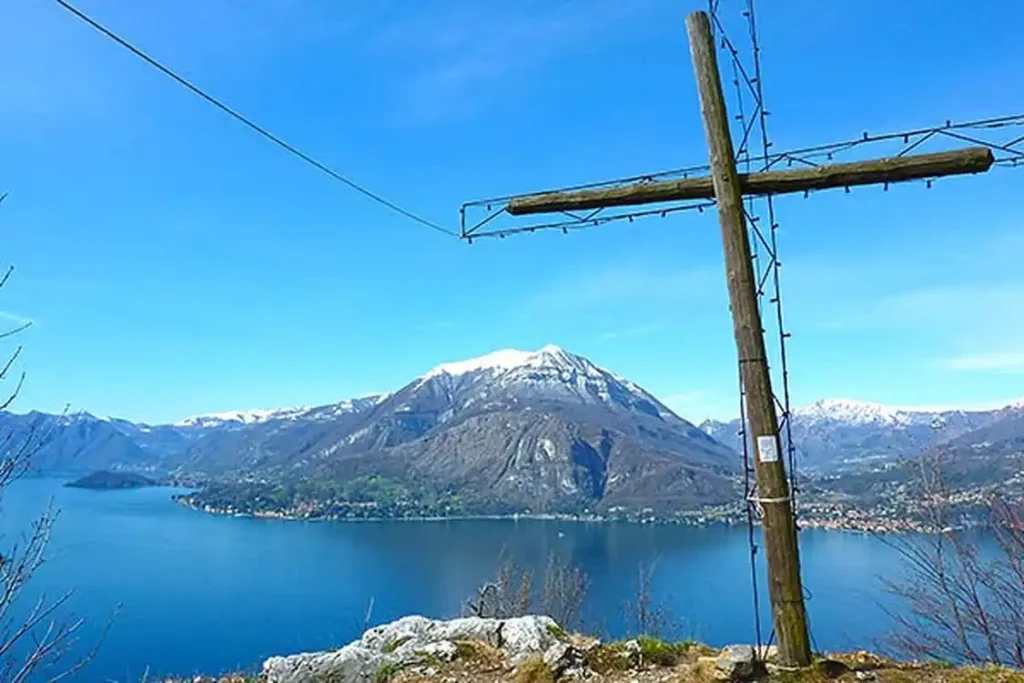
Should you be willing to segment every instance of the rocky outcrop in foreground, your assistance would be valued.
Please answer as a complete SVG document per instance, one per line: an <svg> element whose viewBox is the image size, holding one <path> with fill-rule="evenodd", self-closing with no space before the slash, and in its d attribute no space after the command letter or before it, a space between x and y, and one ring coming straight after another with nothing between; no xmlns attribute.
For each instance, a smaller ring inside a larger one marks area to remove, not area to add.
<svg viewBox="0 0 1024 683"><path fill-rule="evenodd" d="M506 619L467 618L443 621L411 616L367 631L360 639L337 650L269 658L259 674L172 681L166 683L549 683L583 680L594 683L708 683L758 680L782 683L826 683L830 681L894 683L1024 683L1024 673L999 667L956 668L940 663L897 663L866 652L817 659L810 668L790 671L776 665L774 647L760 652L748 645L734 645L718 650L694 642L670 643L648 637L603 644L598 639L566 633L552 619L541 615Z"/></svg>
<svg viewBox="0 0 1024 683"><path fill-rule="evenodd" d="M447 621L438 621L419 616L409 616L394 622L368 630L361 639L334 651L269 658L263 665L263 674L267 683L311 683L321 681L336 683L354 683L375 682L388 679L391 674L412 667L422 667L425 673L440 664L454 661L460 653L469 654L482 645L497 651L509 666L519 665L535 653L557 652L563 632L550 617L532 616L507 619L464 618Z"/></svg>
<svg viewBox="0 0 1024 683"><path fill-rule="evenodd" d="M630 681L663 680L637 676L646 668L657 667L662 677L670 667L677 673L699 674L701 680L739 681L751 679L767 671L751 646L732 646L710 656L708 650L698 645L670 645L647 637L603 646L598 639L568 634L547 616L528 616L505 619L463 618L443 622L418 616L411 616L368 630L359 640L334 651L269 658L264 664L261 679L264 683L375 683L432 681L463 682L512 680L530 683L550 683L556 679L592 679L629 671L635 672Z"/></svg>

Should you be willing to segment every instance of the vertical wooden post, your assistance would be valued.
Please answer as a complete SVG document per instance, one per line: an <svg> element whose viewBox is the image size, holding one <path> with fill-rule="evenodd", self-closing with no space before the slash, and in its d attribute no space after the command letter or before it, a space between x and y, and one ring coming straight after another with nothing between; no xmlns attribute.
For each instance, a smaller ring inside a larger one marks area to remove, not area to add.
<svg viewBox="0 0 1024 683"><path fill-rule="evenodd" d="M758 490L763 506L763 531L769 578L769 590L781 664L789 666L808 666L811 656L800 572L797 533L781 451L776 413L768 368L750 247L745 221L742 198L709 18L705 12L698 11L688 15L686 22L699 93L701 111L710 152L710 163L724 246L730 304L743 384L745 390L749 432L754 438Z"/></svg>

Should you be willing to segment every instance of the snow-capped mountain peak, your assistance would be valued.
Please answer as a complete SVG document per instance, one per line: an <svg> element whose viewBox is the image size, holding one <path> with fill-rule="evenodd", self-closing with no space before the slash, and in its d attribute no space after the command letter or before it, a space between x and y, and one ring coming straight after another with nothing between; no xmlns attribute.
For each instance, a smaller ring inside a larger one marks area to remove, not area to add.
<svg viewBox="0 0 1024 683"><path fill-rule="evenodd" d="M681 419L640 386L603 369L584 357L570 352L549 343L535 351L505 349L472 359L439 365L410 385L413 390L428 386L430 391L438 391L436 385L443 387L439 392L450 398L456 396L463 407L470 406L495 405L509 399L527 404L532 401L560 401L578 405L596 405L642 412L672 421Z"/></svg>
<svg viewBox="0 0 1024 683"><path fill-rule="evenodd" d="M446 363L437 366L424 375L421 379L427 379L441 375L458 376L479 372L487 372L498 374L521 368L558 369L596 374L602 372L594 364L582 357L568 352L555 345L548 344L536 351L525 351L514 349L499 350L479 357L466 360Z"/></svg>
<svg viewBox="0 0 1024 683"><path fill-rule="evenodd" d="M525 364L532 353L513 349L503 349L475 358L438 365L423 376L425 379L445 374L453 376L457 376L482 371L502 372Z"/></svg>

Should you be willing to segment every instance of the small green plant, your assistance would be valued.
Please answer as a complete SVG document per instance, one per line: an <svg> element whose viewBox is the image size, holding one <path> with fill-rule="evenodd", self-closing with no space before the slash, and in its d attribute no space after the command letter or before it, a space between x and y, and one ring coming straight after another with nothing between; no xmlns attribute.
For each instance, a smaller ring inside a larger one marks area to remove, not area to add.
<svg viewBox="0 0 1024 683"><path fill-rule="evenodd" d="M391 642L386 644L383 648L383 652L389 654L394 652L404 644L413 638L410 636L402 636Z"/></svg>
<svg viewBox="0 0 1024 683"><path fill-rule="evenodd" d="M624 648L624 642L621 641L600 646L588 655L588 666L597 673L604 675L619 671L624 671L630 668L630 660Z"/></svg>
<svg viewBox="0 0 1024 683"><path fill-rule="evenodd" d="M655 664L668 667L676 665L682 655L686 653L690 646L683 643L675 644L667 643L659 639L648 636L638 636L637 641L644 662Z"/></svg>
<svg viewBox="0 0 1024 683"><path fill-rule="evenodd" d="M551 636L559 640L564 640L568 638L566 631L556 624L549 624L546 628L547 633Z"/></svg>

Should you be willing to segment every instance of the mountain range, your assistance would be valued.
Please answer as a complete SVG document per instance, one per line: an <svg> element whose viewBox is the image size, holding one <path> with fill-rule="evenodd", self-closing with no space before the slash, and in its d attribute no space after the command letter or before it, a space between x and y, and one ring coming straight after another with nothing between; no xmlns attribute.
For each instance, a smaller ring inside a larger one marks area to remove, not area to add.
<svg viewBox="0 0 1024 683"><path fill-rule="evenodd" d="M1000 408L976 410L900 407L846 399L824 399L810 406L792 410L789 426L801 470L809 474L843 471L939 451L954 455L983 448L992 455L1003 455L1022 448L1024 439L1024 399ZM707 420L699 426L708 434L737 450L741 448L739 437L740 421L736 419L728 422Z"/></svg>
<svg viewBox="0 0 1024 683"><path fill-rule="evenodd" d="M270 488L281 483L311 482L335 496L344 482L391 482L406 494L491 504L504 511L553 511L623 507L680 509L735 500L739 469L739 422L704 422L699 428L676 414L641 387L559 347L547 346L535 352L507 350L434 368L393 393L346 400L326 406L233 412L193 417L170 424L150 425L82 413L66 416L0 413L0 431L11 436L10 444L35 443L34 468L44 472L135 471L208 485L256 481ZM808 472L829 472L922 453L942 445L956 452L997 456L1024 447L1024 403L990 411L942 411L894 408L856 401L825 400L793 413L791 424L802 467Z"/></svg>
<svg viewBox="0 0 1024 683"><path fill-rule="evenodd" d="M200 416L165 425L147 425L83 414L61 417L36 413L1 416L0 428L12 433L31 434L42 442L34 463L43 471L136 470L205 482L246 478L273 481L310 479L340 482L375 476L414 485L414 489L457 494L461 499L497 502L514 509L552 510L599 504L660 505L717 501L730 495L737 462L731 450L681 418L642 388L558 347L547 346L535 352L501 351L476 359L438 366L392 394L354 399L327 406Z"/></svg>

